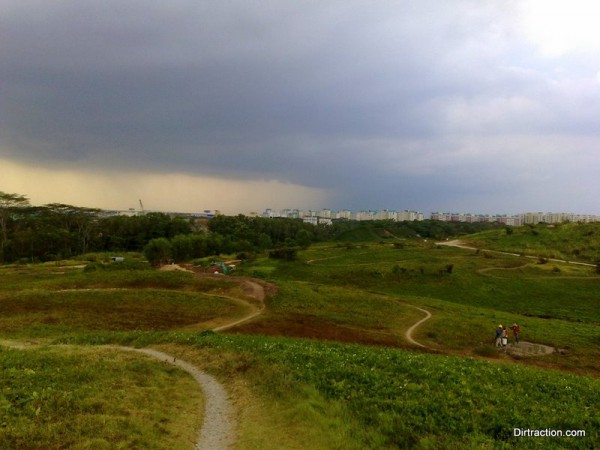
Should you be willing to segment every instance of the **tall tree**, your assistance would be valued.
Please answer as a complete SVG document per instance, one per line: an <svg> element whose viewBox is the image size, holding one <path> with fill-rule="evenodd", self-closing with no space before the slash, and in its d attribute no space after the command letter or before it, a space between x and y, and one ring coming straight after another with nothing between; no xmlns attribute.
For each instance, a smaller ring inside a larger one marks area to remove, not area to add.
<svg viewBox="0 0 600 450"><path fill-rule="evenodd" d="M13 215L19 210L29 206L29 201L27 197L23 195L11 193L6 193L0 190L0 262L4 262L5 256L5 248L9 238L8 232L8 228L11 217Z"/></svg>

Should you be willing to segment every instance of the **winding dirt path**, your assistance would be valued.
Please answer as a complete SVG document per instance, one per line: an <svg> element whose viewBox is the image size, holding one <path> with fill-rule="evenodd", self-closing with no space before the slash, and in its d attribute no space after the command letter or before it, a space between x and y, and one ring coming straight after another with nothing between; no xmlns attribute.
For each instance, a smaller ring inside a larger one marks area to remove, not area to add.
<svg viewBox="0 0 600 450"><path fill-rule="evenodd" d="M171 355L149 348L138 348L123 346L102 346L105 348L140 353L150 356L163 362L177 366L189 373L201 388L204 400L204 419L195 446L195 450L227 450L235 443L237 422L233 413L234 409L223 386L213 377L190 364ZM1 340L0 345L19 350L23 350L39 346L35 344L27 344L15 341Z"/></svg>
<svg viewBox="0 0 600 450"><path fill-rule="evenodd" d="M249 314L242 318L232 322L213 328L212 331L223 331L234 327L251 320L264 312L265 306L264 302L265 296L265 291L262 285L250 280L244 280L242 283L242 288L246 287L246 292L249 288L251 297L258 301L259 306L257 306L253 303L247 302L243 300L246 304L250 306L252 310Z"/></svg>
<svg viewBox="0 0 600 450"><path fill-rule="evenodd" d="M189 373L200 386L204 399L204 419L195 446L195 450L225 450L230 448L235 444L237 423L234 413L234 409L223 386L215 378L194 366L171 355L149 348L137 348L122 346L106 346L117 350L141 353L179 367ZM261 314L265 308L266 289L261 283L243 277L230 277L229 279L238 283L247 298L215 295L219 297L228 298L247 305L250 309L250 313L243 317L213 328L212 331L221 331L232 328L248 321ZM24 343L8 341L0 341L0 345L22 350L32 346ZM179 270L193 272L193 271L177 265L170 265L162 270ZM76 289L80 290L97 290L95 289Z"/></svg>
<svg viewBox="0 0 600 450"><path fill-rule="evenodd" d="M114 347L119 350L136 352L145 354L170 364L180 367L191 375L201 388L205 400L204 418L195 447L196 450L226 450L234 444L236 439L236 422L233 412L233 408L224 387L213 377L184 361L162 352L148 348Z"/></svg>
<svg viewBox="0 0 600 450"><path fill-rule="evenodd" d="M414 324L405 332L405 338L414 345L424 348L430 348L415 340L412 335L415 330L423 323L431 318L432 314L428 311L422 308L413 305L409 305L414 308L426 314L426 317L425 317Z"/></svg>

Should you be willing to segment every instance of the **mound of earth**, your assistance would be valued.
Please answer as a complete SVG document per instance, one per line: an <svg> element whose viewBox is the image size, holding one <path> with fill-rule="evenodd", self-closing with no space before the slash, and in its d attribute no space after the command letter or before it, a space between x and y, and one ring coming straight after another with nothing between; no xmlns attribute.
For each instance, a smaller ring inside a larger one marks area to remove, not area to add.
<svg viewBox="0 0 600 450"><path fill-rule="evenodd" d="M517 344L510 343L506 350L508 354L519 356L539 356L553 353L557 350L553 347L540 344L523 341Z"/></svg>

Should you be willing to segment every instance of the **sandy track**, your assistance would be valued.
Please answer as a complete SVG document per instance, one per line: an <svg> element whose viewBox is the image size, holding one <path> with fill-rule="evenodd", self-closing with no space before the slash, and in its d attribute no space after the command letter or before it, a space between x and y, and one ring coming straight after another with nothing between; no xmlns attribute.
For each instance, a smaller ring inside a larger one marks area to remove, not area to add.
<svg viewBox="0 0 600 450"><path fill-rule="evenodd" d="M407 340L413 344L423 348L430 348L415 340L412 336L413 332L423 323L431 318L432 316L430 312L422 308L411 305L413 307L426 314L427 316L420 320L413 325L405 332L405 336Z"/></svg>
<svg viewBox="0 0 600 450"><path fill-rule="evenodd" d="M195 446L195 450L226 450L232 447L236 439L236 429L237 425L233 411L233 407L224 388L215 378L192 365L171 355L149 348L137 348L122 346L107 346L103 348L141 353L179 367L187 372L193 377L200 387L204 398L204 419ZM35 344L28 344L14 341L2 340L0 345L19 350L24 350L35 347Z"/></svg>
<svg viewBox="0 0 600 450"><path fill-rule="evenodd" d="M234 409L223 386L213 377L192 365L171 355L149 348L137 348L121 346L109 346L116 350L142 353L167 363L180 367L191 375L200 387L204 398L204 419L195 446L196 450L225 450L231 448L235 444L237 424L235 418ZM242 318L214 328L213 331L221 331L231 328L248 321L261 314L265 307L264 302L266 295L264 286L257 282L241 277L230 277L238 282L245 293L252 301L239 298L233 300L245 303L251 307L251 313ZM22 350L32 346L30 345L9 341L0 341L0 345ZM168 269L163 270L188 270L175 265L170 265Z"/></svg>
<svg viewBox="0 0 600 450"><path fill-rule="evenodd" d="M224 450L230 448L235 443L236 431L236 423L233 413L233 408L223 387L216 379L188 363L165 353L153 349L125 347L113 347L121 350L139 352L153 357L170 364L180 367L191 375L201 387L205 402L204 419L195 448L199 450Z"/></svg>
<svg viewBox="0 0 600 450"><path fill-rule="evenodd" d="M235 327L252 319L263 313L265 307L264 303L265 293L263 286L256 282L249 280L242 280L240 284L244 291L257 302L259 306L249 302L244 302L251 306L252 310L249 314L242 318L232 322L213 328L213 331L223 331Z"/></svg>

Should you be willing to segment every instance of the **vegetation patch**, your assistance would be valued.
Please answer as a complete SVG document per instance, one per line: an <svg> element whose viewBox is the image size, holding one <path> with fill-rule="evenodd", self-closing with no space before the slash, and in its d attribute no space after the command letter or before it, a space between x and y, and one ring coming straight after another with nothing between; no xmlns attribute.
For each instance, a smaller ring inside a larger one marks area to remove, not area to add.
<svg viewBox="0 0 600 450"><path fill-rule="evenodd" d="M190 443L195 442L201 419L201 414L180 414L181 411L201 411L202 399L193 379L179 369L127 352L94 348L47 347L18 350L0 346L0 447L29 449L40 448L115 448L181 449L190 448Z"/></svg>

